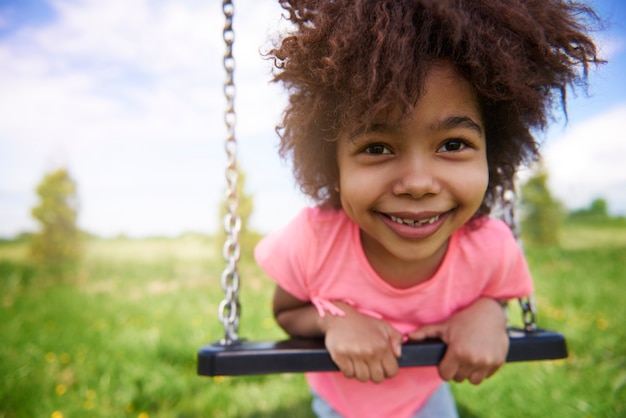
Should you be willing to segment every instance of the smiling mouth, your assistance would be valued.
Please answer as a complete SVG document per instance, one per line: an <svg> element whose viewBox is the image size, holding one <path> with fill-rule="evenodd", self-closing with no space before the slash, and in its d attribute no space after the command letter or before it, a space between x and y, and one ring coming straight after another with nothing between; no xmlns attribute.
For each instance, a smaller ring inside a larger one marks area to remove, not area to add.
<svg viewBox="0 0 626 418"><path fill-rule="evenodd" d="M436 222L440 218L441 214L429 218L420 220L416 220L404 218L397 217L392 215L386 215L394 222L403 225L409 225L407 226L417 227L422 226L428 224L432 224Z"/></svg>

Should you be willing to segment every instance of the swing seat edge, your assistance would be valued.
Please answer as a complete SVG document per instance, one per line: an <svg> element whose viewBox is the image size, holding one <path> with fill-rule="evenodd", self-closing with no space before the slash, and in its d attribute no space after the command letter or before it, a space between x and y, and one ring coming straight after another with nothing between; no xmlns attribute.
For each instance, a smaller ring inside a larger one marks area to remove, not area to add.
<svg viewBox="0 0 626 418"><path fill-rule="evenodd" d="M201 376L234 376L285 373L294 373L332 371L338 370L325 347L322 339L300 339L294 338L277 342L267 341L240 341L231 345L216 343L206 345L197 352L197 374ZM506 362L515 362L564 359L568 356L565 338L561 333L542 329L530 331L510 327L509 332L510 344ZM446 345L440 340L433 339L422 341L410 341L404 344L399 362L400 367L432 366L437 365L445 353Z"/></svg>

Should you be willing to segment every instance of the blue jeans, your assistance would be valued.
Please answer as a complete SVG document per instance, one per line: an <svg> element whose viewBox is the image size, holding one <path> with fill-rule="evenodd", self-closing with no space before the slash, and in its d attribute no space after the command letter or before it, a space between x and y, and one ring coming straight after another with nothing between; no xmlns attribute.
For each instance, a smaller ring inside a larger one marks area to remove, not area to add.
<svg viewBox="0 0 626 418"><path fill-rule="evenodd" d="M440 387L427 401L419 410L415 412L412 418L458 418L458 414L453 396L448 383L443 383ZM312 409L318 418L342 418L326 401L313 392Z"/></svg>

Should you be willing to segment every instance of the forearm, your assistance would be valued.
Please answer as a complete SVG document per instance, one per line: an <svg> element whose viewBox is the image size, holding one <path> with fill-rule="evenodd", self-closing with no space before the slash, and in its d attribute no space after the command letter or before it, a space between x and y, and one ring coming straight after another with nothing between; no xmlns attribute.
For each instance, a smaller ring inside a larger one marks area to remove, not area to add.
<svg viewBox="0 0 626 418"><path fill-rule="evenodd" d="M506 309L506 302L495 298L484 296L476 300L470 308L481 311L488 317L494 321L494 326L506 329L508 323L508 319Z"/></svg>
<svg viewBox="0 0 626 418"><path fill-rule="evenodd" d="M290 335L296 337L320 337L325 335L325 320L320 315L315 306L309 301L298 299L283 289L279 286L276 286L273 301L273 310L277 323ZM322 315L326 317L331 315Z"/></svg>
<svg viewBox="0 0 626 418"><path fill-rule="evenodd" d="M278 324L290 335L296 337L320 337L324 335L320 318L316 309L312 304L305 304L300 307L291 309L286 309L281 311L275 312L275 317Z"/></svg>

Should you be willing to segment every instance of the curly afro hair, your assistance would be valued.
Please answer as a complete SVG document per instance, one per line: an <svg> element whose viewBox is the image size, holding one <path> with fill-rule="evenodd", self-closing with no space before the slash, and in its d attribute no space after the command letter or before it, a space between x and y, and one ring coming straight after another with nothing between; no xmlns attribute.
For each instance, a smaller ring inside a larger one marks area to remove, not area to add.
<svg viewBox="0 0 626 418"><path fill-rule="evenodd" d="M283 83L289 94L289 102L277 131L281 139L280 155L292 162L295 177L303 192L319 204L340 208L339 194L335 189L339 176L336 159L336 140L364 129L377 113L392 107L400 109L399 118L407 118L422 93L425 76L435 61L447 61L474 87L484 116L486 131L489 183L485 197L477 215L487 215L506 191L512 189L515 173L521 164L538 158L538 144L531 132L545 127L555 107L560 106L566 114L566 88L577 86L586 88L589 65L602 63L587 29L600 20L590 7L574 1L556 0L280 0L292 28L267 55L274 61L274 81Z"/></svg>

